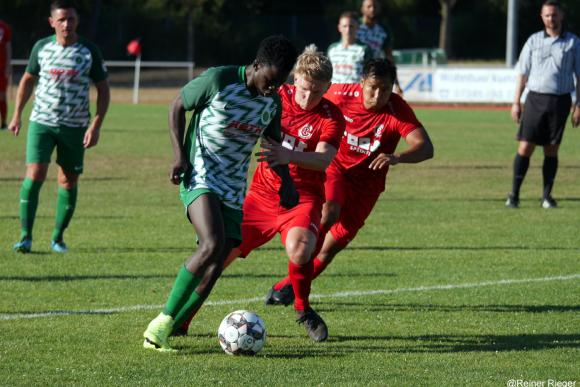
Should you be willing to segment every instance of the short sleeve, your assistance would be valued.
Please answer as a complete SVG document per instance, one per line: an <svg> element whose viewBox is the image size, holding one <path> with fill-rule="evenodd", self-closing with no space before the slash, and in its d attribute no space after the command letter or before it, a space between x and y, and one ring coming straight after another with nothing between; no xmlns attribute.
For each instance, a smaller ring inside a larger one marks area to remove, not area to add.
<svg viewBox="0 0 580 387"><path fill-rule="evenodd" d="M393 106L394 114L397 120L397 130L404 139L408 134L417 129L423 126L417 118L411 107L401 98L398 95L394 94L390 97L393 98Z"/></svg>
<svg viewBox="0 0 580 387"><path fill-rule="evenodd" d="M89 76L94 83L100 82L108 77L108 73L102 54L97 46L93 44L86 44L91 53L92 59L92 63L90 71Z"/></svg>
<svg viewBox="0 0 580 387"><path fill-rule="evenodd" d="M39 62L38 57L39 52L46 42L45 40L40 40L35 43L31 52L27 66L25 71L35 76L38 76L40 72L40 66Z"/></svg>
<svg viewBox="0 0 580 387"><path fill-rule="evenodd" d="M523 47L518 60L517 67L519 74L524 75L529 75L531 68L531 36L526 42Z"/></svg>
<svg viewBox="0 0 580 387"><path fill-rule="evenodd" d="M326 103L332 106L328 107L331 116L329 118L325 119L323 131L319 141L328 143L337 149L339 148L341 139L343 134L345 130L345 121L344 117L338 107L330 101L323 102L321 103Z"/></svg>
<svg viewBox="0 0 580 387"><path fill-rule="evenodd" d="M184 108L188 111L190 111L207 105L213 96L218 91L219 85L219 73L217 68L210 68L197 77L192 80L181 89L181 95Z"/></svg>
<svg viewBox="0 0 580 387"><path fill-rule="evenodd" d="M386 24L382 26L386 36L383 43L383 50L392 49L394 45L394 37L390 28Z"/></svg>

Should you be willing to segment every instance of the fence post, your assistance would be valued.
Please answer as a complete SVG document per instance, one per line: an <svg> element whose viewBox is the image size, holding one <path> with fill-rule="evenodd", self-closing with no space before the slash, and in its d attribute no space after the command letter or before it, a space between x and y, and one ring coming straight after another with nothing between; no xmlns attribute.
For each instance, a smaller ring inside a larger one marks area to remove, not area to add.
<svg viewBox="0 0 580 387"><path fill-rule="evenodd" d="M135 63L134 76L133 97L133 104L138 104L139 100L139 92L140 76L141 58L141 54L139 53L136 57Z"/></svg>

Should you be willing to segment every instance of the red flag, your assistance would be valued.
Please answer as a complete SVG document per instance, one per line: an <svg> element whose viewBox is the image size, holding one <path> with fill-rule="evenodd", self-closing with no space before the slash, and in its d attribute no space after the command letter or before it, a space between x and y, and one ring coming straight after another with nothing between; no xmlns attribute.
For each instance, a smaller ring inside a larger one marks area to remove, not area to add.
<svg viewBox="0 0 580 387"><path fill-rule="evenodd" d="M142 47L141 46L140 41L139 39L135 39L131 41L130 41L127 46L127 51L128 55L130 55L137 56L141 54Z"/></svg>

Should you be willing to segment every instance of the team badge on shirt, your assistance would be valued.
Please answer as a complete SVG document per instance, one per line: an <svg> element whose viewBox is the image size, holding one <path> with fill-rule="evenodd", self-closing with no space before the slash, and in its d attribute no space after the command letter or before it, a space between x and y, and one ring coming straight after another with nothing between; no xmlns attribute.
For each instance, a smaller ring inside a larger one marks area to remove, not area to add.
<svg viewBox="0 0 580 387"><path fill-rule="evenodd" d="M314 130L313 126L309 124L305 124L299 131L298 133L300 138L304 139L308 139L312 137Z"/></svg>

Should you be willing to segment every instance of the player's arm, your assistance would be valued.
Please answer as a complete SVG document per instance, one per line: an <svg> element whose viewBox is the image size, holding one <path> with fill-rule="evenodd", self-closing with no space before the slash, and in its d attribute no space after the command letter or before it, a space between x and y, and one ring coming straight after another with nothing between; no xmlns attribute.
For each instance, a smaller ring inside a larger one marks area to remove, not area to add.
<svg viewBox="0 0 580 387"><path fill-rule="evenodd" d="M31 95L35 85L38 77L28 72L25 72L19 84L17 92L14 110L12 118L8 128L14 133L15 137L18 135L21 128L21 122L22 112Z"/></svg>
<svg viewBox="0 0 580 387"><path fill-rule="evenodd" d="M276 141L271 139L262 142L261 146L262 150L256 154L258 163L264 161L268 163L271 168L280 165L286 165L290 163L297 165L303 168L320 171L324 171L328 166L338 151L334 146L326 142L319 142L314 152L306 152L294 151L286 148Z"/></svg>
<svg viewBox="0 0 580 387"><path fill-rule="evenodd" d="M572 108L572 112L571 116L572 126L577 128L580 124L580 44L577 46L575 62L576 69L575 73L576 79L576 99L575 103Z"/></svg>
<svg viewBox="0 0 580 387"><path fill-rule="evenodd" d="M380 154L370 163L369 168L374 170L378 170L390 165L395 165L399 163L418 163L433 157L434 153L434 147L425 129L421 127L419 127L409 133L405 138L408 148L400 153L387 154L383 153Z"/></svg>
<svg viewBox="0 0 580 387"><path fill-rule="evenodd" d="M279 190L280 201L280 205L288 209L294 207L298 204L299 200L299 195L289 171L288 165L277 165L271 169L280 177L281 181L281 186Z"/></svg>
<svg viewBox="0 0 580 387"><path fill-rule="evenodd" d="M519 123L520 121L522 111L521 107L521 103L520 101L528 79L527 75L520 74L517 76L516 85L514 99L511 109L511 116L514 122Z"/></svg>
<svg viewBox="0 0 580 387"><path fill-rule="evenodd" d="M95 146L98 142L100 135L100 130L109 106L110 100L110 88L107 79L104 79L94 84L97 91L96 112L91 123L84 136L83 144L85 148L89 148Z"/></svg>
<svg viewBox="0 0 580 387"><path fill-rule="evenodd" d="M259 162L268 162L269 166L281 179L281 186L279 191L280 203L284 208L291 208L297 205L299 200L299 196L290 173L288 165L289 161L289 155L292 151L282 148L280 145L279 138L268 136L263 139L261 144L262 150L265 147L275 147L279 152L272 153L270 150L267 150L256 153L258 163ZM267 152L268 156L265 155Z"/></svg>
<svg viewBox="0 0 580 387"><path fill-rule="evenodd" d="M170 175L171 182L176 185L180 183L184 174L188 172L191 166L190 166L185 153L184 146L184 141L186 117L186 111L181 94L179 94L174 100L170 108L168 122L170 135L170 139L174 156L174 162L171 168Z"/></svg>

